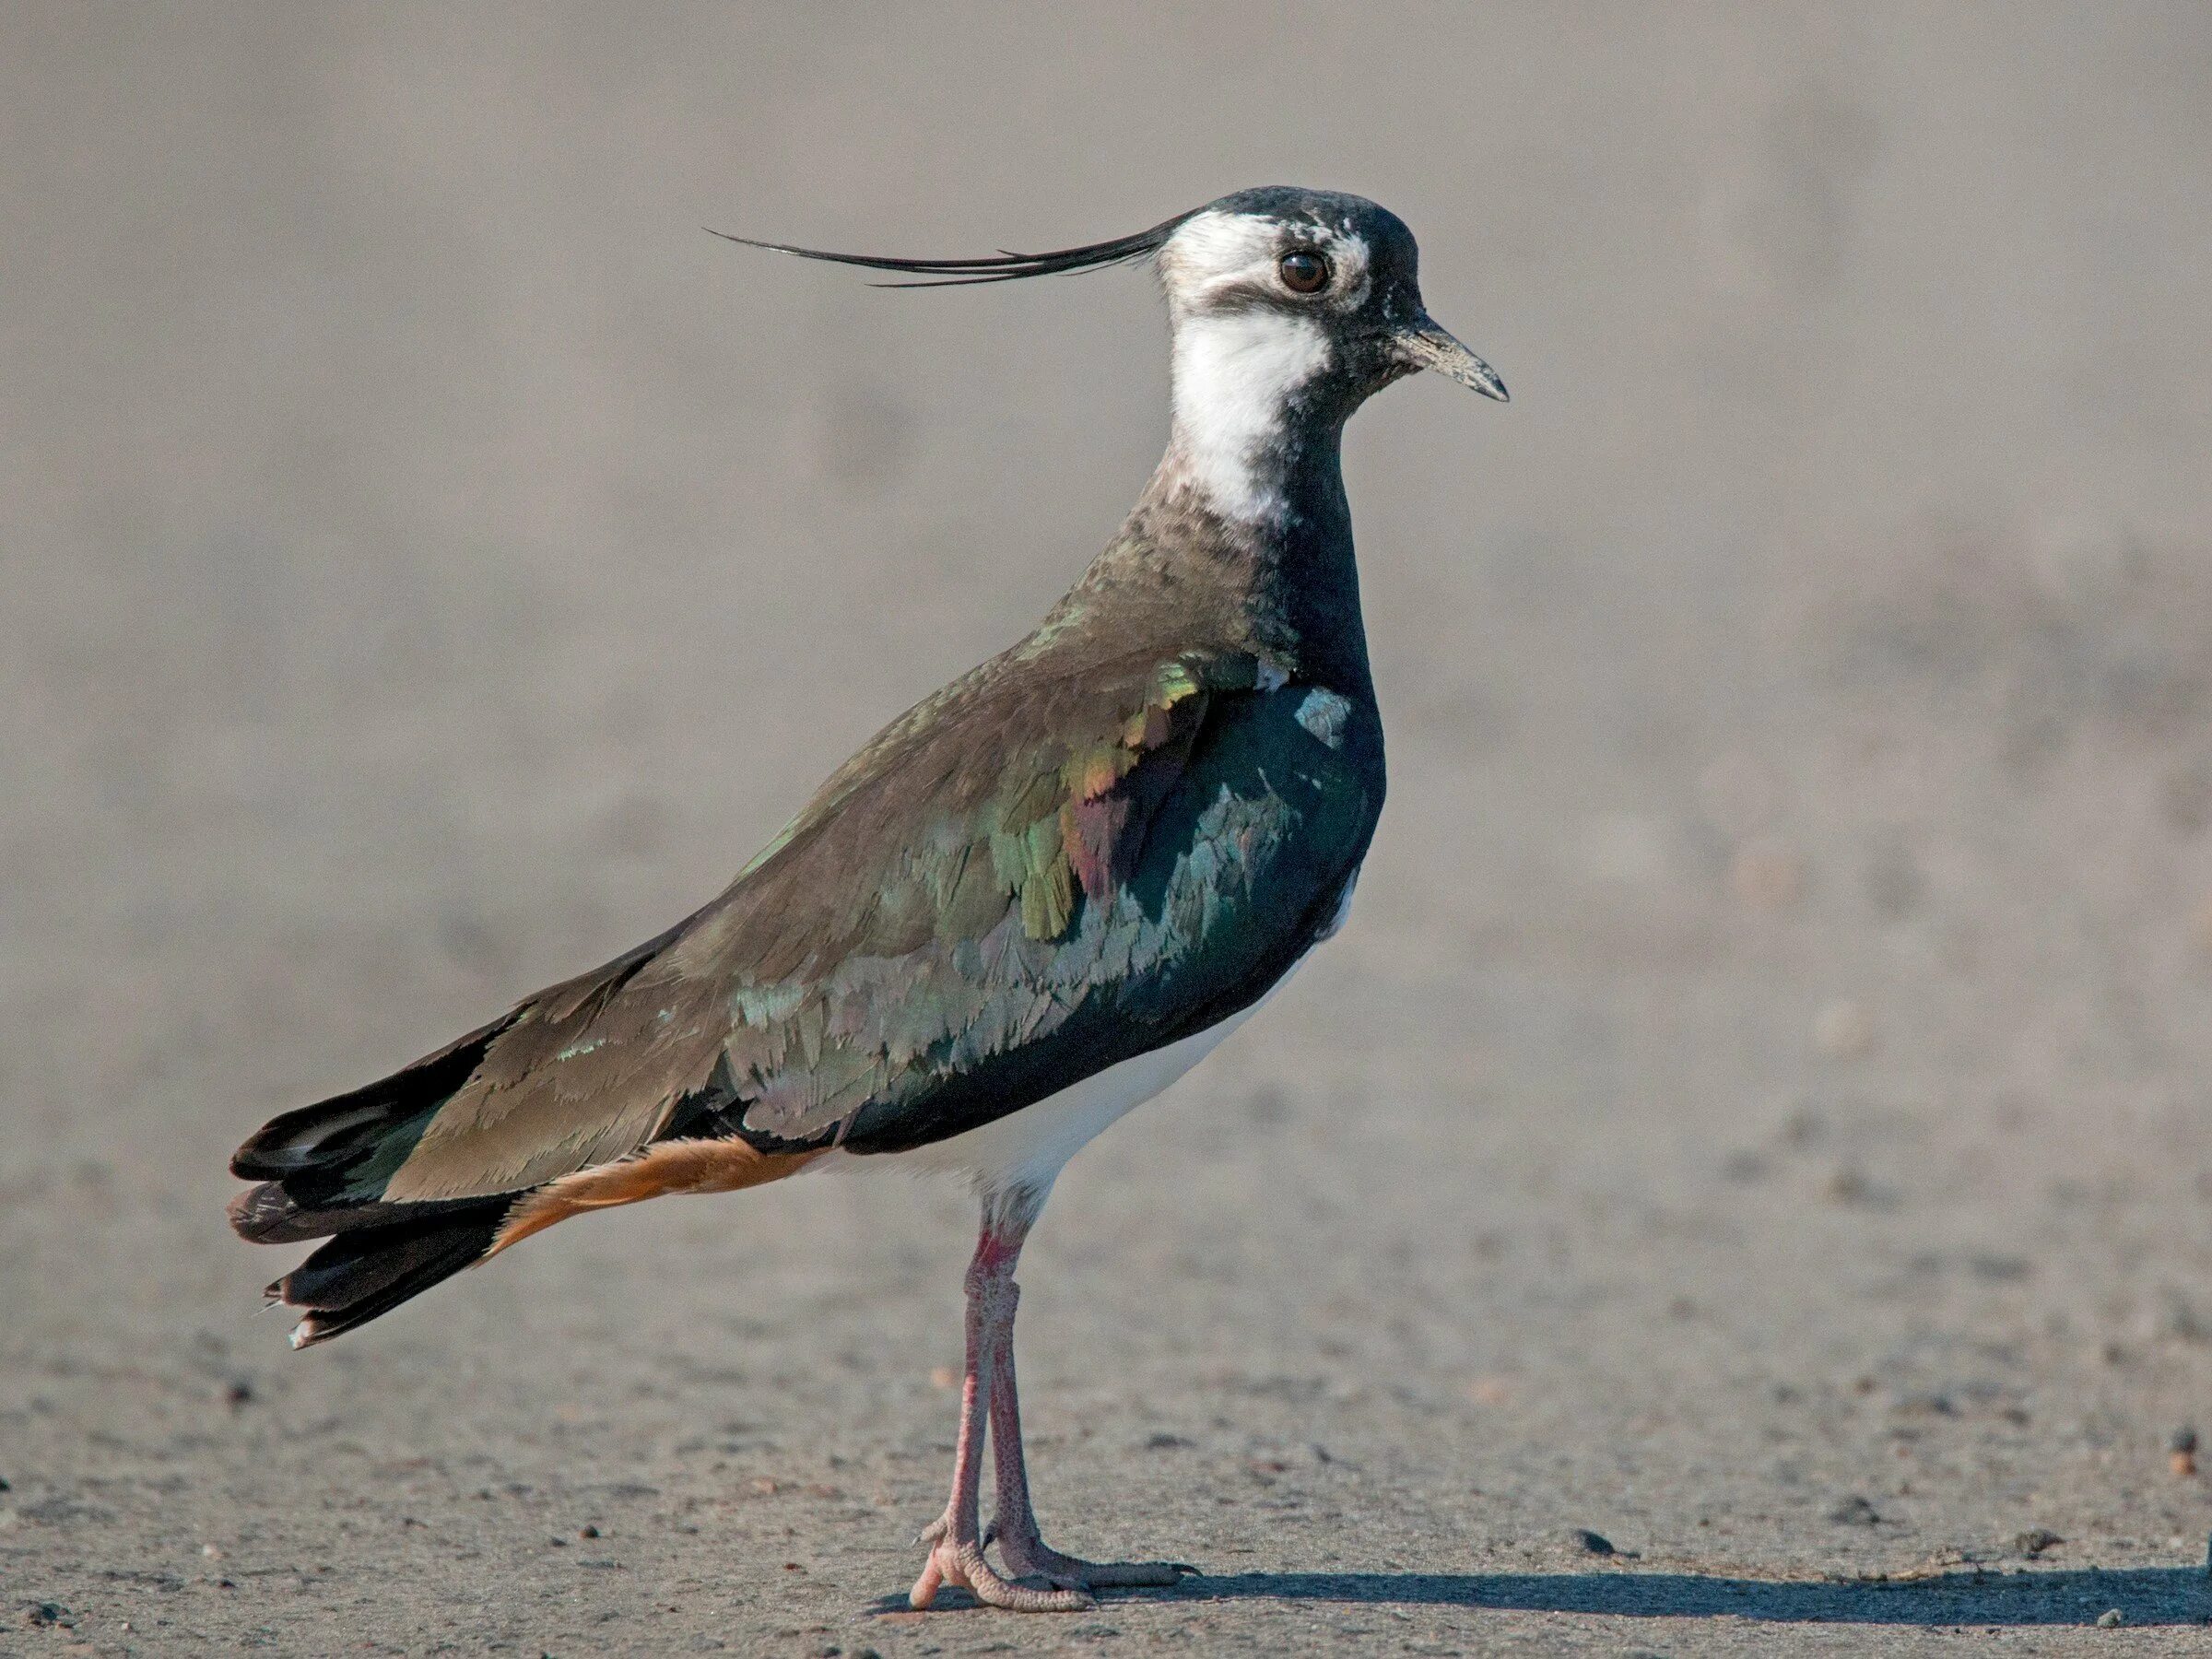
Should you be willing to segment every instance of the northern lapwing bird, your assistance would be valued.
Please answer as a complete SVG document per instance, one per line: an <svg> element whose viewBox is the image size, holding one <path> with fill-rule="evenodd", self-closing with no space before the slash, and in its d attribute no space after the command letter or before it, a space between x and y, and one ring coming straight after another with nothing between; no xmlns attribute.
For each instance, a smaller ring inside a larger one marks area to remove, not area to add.
<svg viewBox="0 0 2212 1659"><path fill-rule="evenodd" d="M924 1608L947 1582L1000 1608L1077 1610L1099 1586L1172 1584L1186 1568L1168 1563L1088 1564L1047 1547L1030 1503L1012 1353L1017 1259L1062 1167L1089 1139L1193 1066L1342 924L1384 798L1384 747L1365 641L1339 442L1347 418L1374 392L1426 368L1502 402L1500 378L1423 311L1414 238L1398 218L1358 196L1281 187L1237 193L1135 235L1054 253L926 261L750 244L895 273L912 286L988 283L1151 259L1171 315L1172 428L1165 456L1118 535L1030 634L900 716L845 764L720 896L666 932L363 1088L276 1117L238 1149L231 1169L255 1184L230 1206L236 1230L264 1243L326 1240L268 1294L303 1311L295 1347L341 1335L561 1219L669 1194L727 1193L835 1164L892 1163L963 1177L981 1198L981 1232L967 1276L966 1361L952 1488L911 1602ZM994 1529L978 1517L985 1435L994 1449Z"/></svg>

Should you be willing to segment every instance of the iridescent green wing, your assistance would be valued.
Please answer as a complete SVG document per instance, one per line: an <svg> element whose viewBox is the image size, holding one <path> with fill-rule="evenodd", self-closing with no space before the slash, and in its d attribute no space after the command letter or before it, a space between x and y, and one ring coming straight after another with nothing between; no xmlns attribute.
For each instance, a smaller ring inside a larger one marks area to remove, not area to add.
<svg viewBox="0 0 2212 1659"><path fill-rule="evenodd" d="M1060 675L988 665L915 709L854 758L725 894L670 932L595 971L528 999L504 1019L354 1099L378 1124L359 1156L330 1161L330 1203L450 1201L521 1190L680 1135L738 1134L762 1147L895 1147L954 1134L1232 1011L1263 992L1312 940L1363 852L1380 801L1380 751L1371 715L1322 690L1258 688L1258 664L1247 654L1135 654ZM336 1101L290 1116L304 1141L344 1146Z"/></svg>
<svg viewBox="0 0 2212 1659"><path fill-rule="evenodd" d="M890 863L861 943L824 973L749 977L737 989L716 1112L763 1147L807 1144L827 1134L855 1151L893 1150L959 1133L1233 1013L1264 993L1326 926L1366 846L1381 805L1381 745L1373 719L1334 693L1295 687L1261 690L1250 658L1159 664L1131 681L1112 721L1092 724L1080 741L1039 737L1001 764L994 788L973 804L956 789Z"/></svg>

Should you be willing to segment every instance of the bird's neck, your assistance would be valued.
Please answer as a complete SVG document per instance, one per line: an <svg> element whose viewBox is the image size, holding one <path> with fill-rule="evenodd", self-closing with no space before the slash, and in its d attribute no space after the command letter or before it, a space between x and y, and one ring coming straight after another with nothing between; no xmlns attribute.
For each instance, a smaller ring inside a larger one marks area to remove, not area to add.
<svg viewBox="0 0 2212 1659"><path fill-rule="evenodd" d="M1206 453L1179 415L1175 436L1119 537L1095 563L1068 600L1112 631L1117 618L1186 644L1256 651L1295 676L1353 696L1371 694L1351 524L1340 465L1341 419L1290 418L1265 429L1231 477L1225 455Z"/></svg>
<svg viewBox="0 0 2212 1659"><path fill-rule="evenodd" d="M1130 531L1160 552L1184 583L1219 583L1258 647L1300 675L1352 693L1371 688L1351 524L1341 470L1341 435L1349 405L1331 394L1331 344L1315 324L1274 312L1177 319L1172 346L1172 425L1170 444L1132 519Z"/></svg>
<svg viewBox="0 0 2212 1659"><path fill-rule="evenodd" d="M1291 497L1317 461L1332 478L1340 421L1316 420L1311 406L1330 365L1331 346L1321 327L1311 319L1261 310L1218 315L1178 316L1171 343L1172 432L1163 474L1170 469L1226 521L1253 526L1263 534L1288 521L1300 504Z"/></svg>
<svg viewBox="0 0 2212 1659"><path fill-rule="evenodd" d="M1331 373L1330 345L1312 324L1272 313L1177 319L1173 347L1173 423L1168 450L1121 533L1046 620L1039 640L1134 642L1138 637L1163 649L1219 649L1257 653L1298 677L1354 696L1372 696L1349 513L1341 471L1341 429L1358 398L1342 394Z"/></svg>

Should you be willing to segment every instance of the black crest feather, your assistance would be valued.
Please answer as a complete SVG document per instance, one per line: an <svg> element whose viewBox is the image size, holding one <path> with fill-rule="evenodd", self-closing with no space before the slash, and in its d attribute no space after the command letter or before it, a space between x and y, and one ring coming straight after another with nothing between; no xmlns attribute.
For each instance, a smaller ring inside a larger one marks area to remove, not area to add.
<svg viewBox="0 0 2212 1659"><path fill-rule="evenodd" d="M1101 268L1135 261L1153 254L1193 213L1187 211L1146 230L1108 241L1045 253L1024 253L1003 250L991 256L959 259L921 259L845 253L771 242L710 229L709 233L735 243L801 257L918 276L920 280L879 283L872 286L893 288L921 288L974 285Z"/></svg>

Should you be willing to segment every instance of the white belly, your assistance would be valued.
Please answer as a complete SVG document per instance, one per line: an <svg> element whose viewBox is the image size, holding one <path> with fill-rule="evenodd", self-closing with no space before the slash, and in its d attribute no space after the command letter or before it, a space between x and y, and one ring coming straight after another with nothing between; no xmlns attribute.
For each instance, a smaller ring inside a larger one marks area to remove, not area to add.
<svg viewBox="0 0 2212 1659"><path fill-rule="evenodd" d="M888 1157L837 1151L817 1161L817 1169L850 1171L893 1167L909 1172L952 1174L965 1179L981 1194L996 1194L1022 1185L1043 1195L1069 1158L1126 1113L1161 1092L1194 1066L1263 1006L1289 976L1288 972L1256 1002L1204 1030L1113 1065L1041 1100L965 1133Z"/></svg>
<svg viewBox="0 0 2212 1659"><path fill-rule="evenodd" d="M1133 1109L1158 1095L1193 1067L1257 1010L1265 997L1209 1028L1160 1048L1117 1064L1030 1106L956 1136L920 1147L901 1159L918 1169L962 1175L987 1193L1022 1185L1043 1194L1074 1153Z"/></svg>

